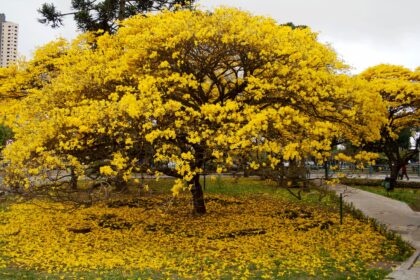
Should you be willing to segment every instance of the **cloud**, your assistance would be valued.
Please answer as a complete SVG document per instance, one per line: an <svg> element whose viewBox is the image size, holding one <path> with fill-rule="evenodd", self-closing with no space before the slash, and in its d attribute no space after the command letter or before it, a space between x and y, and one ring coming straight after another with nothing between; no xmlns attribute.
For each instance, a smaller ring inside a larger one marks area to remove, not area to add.
<svg viewBox="0 0 420 280"><path fill-rule="evenodd" d="M354 72L359 72L368 67L381 63L392 63L414 68L420 64L420 22L418 14L420 10L420 0L354 0L350 1L328 0L278 0L274 1L266 0L251 1L241 0L224 1L220 0L201 0L201 5L208 8L212 8L222 5L237 7L250 11L255 14L270 16L276 19L279 23L290 22L309 26L314 32L319 32L321 41L330 43L344 60L355 67Z"/></svg>

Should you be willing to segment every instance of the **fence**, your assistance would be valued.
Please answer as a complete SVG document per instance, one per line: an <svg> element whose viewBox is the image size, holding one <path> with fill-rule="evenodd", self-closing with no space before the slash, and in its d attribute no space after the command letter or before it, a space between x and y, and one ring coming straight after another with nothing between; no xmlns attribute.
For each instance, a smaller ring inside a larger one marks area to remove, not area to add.
<svg viewBox="0 0 420 280"><path fill-rule="evenodd" d="M372 165L362 169L357 168L353 165L335 164L331 164L328 168L328 175L333 176L338 173L351 177L379 178L385 178L386 176L390 176L390 167L386 164L380 164ZM420 165L417 163L412 163L405 166L409 177L415 179L420 179ZM307 166L310 171L311 176L325 176L325 166L309 165L311 166Z"/></svg>

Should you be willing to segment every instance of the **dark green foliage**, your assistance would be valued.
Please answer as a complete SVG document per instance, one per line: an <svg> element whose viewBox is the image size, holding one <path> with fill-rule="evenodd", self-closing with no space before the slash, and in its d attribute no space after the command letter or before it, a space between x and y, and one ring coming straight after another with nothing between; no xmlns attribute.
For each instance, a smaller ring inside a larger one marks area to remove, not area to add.
<svg viewBox="0 0 420 280"><path fill-rule="evenodd" d="M0 124L0 151L3 148L6 143L6 141L12 138L12 132L9 128L5 126Z"/></svg>
<svg viewBox="0 0 420 280"><path fill-rule="evenodd" d="M404 149L409 149L410 147L410 139L412 135L412 129L410 128L404 128L400 133L397 141L399 146L400 147Z"/></svg>
<svg viewBox="0 0 420 280"><path fill-rule="evenodd" d="M381 187L381 185L384 180L382 179L376 179L356 178L341 178L339 182L345 185L356 186L374 186ZM397 188L407 188L420 189L420 182L410 181L397 181Z"/></svg>
<svg viewBox="0 0 420 280"><path fill-rule="evenodd" d="M100 1L84 0L71 0L71 6L72 12L67 13L63 13L56 8L53 4L44 3L38 11L42 17L37 20L41 23L49 25L54 29L63 25L63 17L69 15L73 15L79 30L83 32L101 30L112 33L115 32L118 27L117 21L130 17L137 14L145 14L149 12L158 11L166 9L172 10L178 7L191 8L192 4L195 0L156 0L152 1L136 0L104 0Z"/></svg>
<svg viewBox="0 0 420 280"><path fill-rule="evenodd" d="M62 19L61 12L58 11L54 5L55 4L44 3L38 11L39 13L43 15L43 18L37 20L41 23L46 24L51 24L51 27L55 28L63 25Z"/></svg>
<svg viewBox="0 0 420 280"><path fill-rule="evenodd" d="M280 24L283 26L288 26L292 28L293 29L304 29L309 27L305 25L295 25L295 24L291 22L288 22L284 24Z"/></svg>

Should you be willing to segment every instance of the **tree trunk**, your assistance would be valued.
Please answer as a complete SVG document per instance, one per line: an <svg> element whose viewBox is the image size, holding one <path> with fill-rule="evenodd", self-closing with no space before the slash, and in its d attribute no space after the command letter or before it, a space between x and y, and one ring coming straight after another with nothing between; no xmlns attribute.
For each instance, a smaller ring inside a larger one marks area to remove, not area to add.
<svg viewBox="0 0 420 280"><path fill-rule="evenodd" d="M244 177L246 178L250 176L249 171L249 169L248 169L246 164L247 163L243 164Z"/></svg>
<svg viewBox="0 0 420 280"><path fill-rule="evenodd" d="M115 190L116 192L127 193L128 191L128 183L123 179L122 174L118 174L115 179Z"/></svg>
<svg viewBox="0 0 420 280"><path fill-rule="evenodd" d="M391 173L390 180L390 188L393 189L395 188L398 177L399 172L401 165L396 163L394 163L390 161L389 165Z"/></svg>
<svg viewBox="0 0 420 280"><path fill-rule="evenodd" d="M70 186L72 190L77 190L78 188L78 177L75 172L75 168L74 167L70 167L70 177L71 175L70 182Z"/></svg>
<svg viewBox="0 0 420 280"><path fill-rule="evenodd" d="M193 201L193 214L196 215L202 215L206 213L205 201L204 200L203 192L199 179L200 179L200 175L195 175L193 179L190 183L192 186L191 190Z"/></svg>
<svg viewBox="0 0 420 280"><path fill-rule="evenodd" d="M121 21L125 19L125 9L126 3L125 3L126 1L124 0L120 0L119 3L119 10L118 19Z"/></svg>
<svg viewBox="0 0 420 280"><path fill-rule="evenodd" d="M329 166L328 161L325 161L324 163L325 179L326 180L330 179L329 178Z"/></svg>
<svg viewBox="0 0 420 280"><path fill-rule="evenodd" d="M279 180L280 184L280 187L284 188L285 186L284 178L285 176L285 168L284 163L285 162L281 161L280 172L280 179L279 177L280 181Z"/></svg>

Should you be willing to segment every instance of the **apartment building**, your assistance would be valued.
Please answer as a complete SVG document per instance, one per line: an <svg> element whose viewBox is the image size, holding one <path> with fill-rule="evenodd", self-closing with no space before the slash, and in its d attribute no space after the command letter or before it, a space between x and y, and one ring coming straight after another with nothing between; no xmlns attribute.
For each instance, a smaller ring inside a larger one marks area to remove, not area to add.
<svg viewBox="0 0 420 280"><path fill-rule="evenodd" d="M12 63L16 61L17 57L18 37L18 24L6 21L6 17L5 14L0 14L0 67L6 67Z"/></svg>

